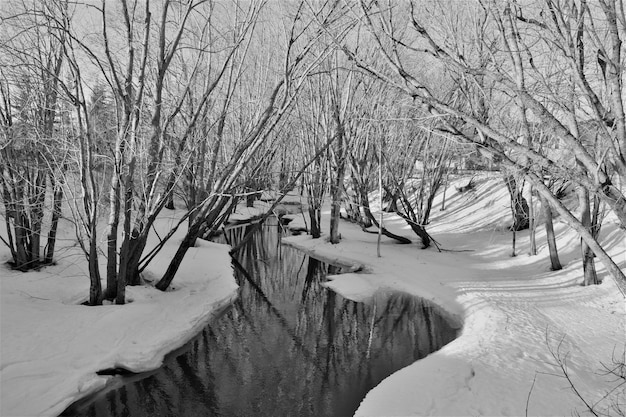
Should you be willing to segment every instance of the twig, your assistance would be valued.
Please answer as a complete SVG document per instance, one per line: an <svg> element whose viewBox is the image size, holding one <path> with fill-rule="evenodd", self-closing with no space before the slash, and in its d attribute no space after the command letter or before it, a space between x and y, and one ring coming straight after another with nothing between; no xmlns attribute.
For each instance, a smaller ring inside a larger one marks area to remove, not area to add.
<svg viewBox="0 0 626 417"><path fill-rule="evenodd" d="M528 411L530 399L532 393L536 380L537 373L535 373L531 387L527 397L525 412L525 415L528 416Z"/></svg>
<svg viewBox="0 0 626 417"><path fill-rule="evenodd" d="M598 416L597 412L595 411L593 406L588 403L582 395L577 389L568 372L566 363L567 357L567 352L564 357L561 354L561 348L565 339L565 333L561 338L557 346L556 351L551 347L548 339L548 332L546 329L546 342L549 351L552 356L556 362L561 371L562 375L568 382L571 388L579 399L583 402L589 411L591 413L595 416Z"/></svg>

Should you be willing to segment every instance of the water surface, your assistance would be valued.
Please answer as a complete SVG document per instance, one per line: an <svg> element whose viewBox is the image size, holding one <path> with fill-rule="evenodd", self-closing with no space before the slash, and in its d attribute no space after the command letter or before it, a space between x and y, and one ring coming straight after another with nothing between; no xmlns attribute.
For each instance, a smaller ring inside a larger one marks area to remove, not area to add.
<svg viewBox="0 0 626 417"><path fill-rule="evenodd" d="M278 225L264 225L236 255L236 278L241 287L240 298L177 355L170 355L162 368L151 373L124 379L124 385L81 402L66 411L66 415L115 416L351 416L367 392L390 374L440 348L456 336L456 331L430 305L415 297L399 293L380 294L368 303L357 303L344 298L321 285L329 271L335 273L337 269L307 256L295 249L281 246ZM244 236L247 227L237 227L228 232L227 239L234 243Z"/></svg>

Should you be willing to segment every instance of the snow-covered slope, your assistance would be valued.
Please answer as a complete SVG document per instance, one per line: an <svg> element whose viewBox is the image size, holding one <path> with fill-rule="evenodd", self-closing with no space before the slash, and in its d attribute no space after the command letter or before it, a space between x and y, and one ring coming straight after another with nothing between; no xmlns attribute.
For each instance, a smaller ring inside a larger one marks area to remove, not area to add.
<svg viewBox="0 0 626 417"><path fill-rule="evenodd" d="M380 289L393 288L424 297L438 304L462 327L459 337L439 351L390 376L366 396L356 414L360 416L458 415L568 415L587 412L584 403L575 395L560 366L561 363L582 397L599 410L609 410L613 401L621 401L623 411L626 393L624 385L602 398L620 383L605 373L603 365L611 366L613 356L622 357L626 343L626 316L624 300L602 266L597 265L604 282L601 286L583 287L577 236L557 220L555 226L564 270L550 271L543 224L538 225L537 238L540 253L536 256L528 256L528 232L519 232L517 238L517 257L511 257L511 234L506 228L511 223L508 195L500 178L478 177L476 191L458 193L455 187L466 183L468 178L456 180L447 190L446 211L439 211L441 196L435 201L434 214L429 230L445 250L440 253L433 249L420 250L417 244L399 245L383 236L382 257L376 258L376 235L363 233L357 226L341 223L342 242L336 246L304 236L288 238L292 244L322 255L361 263L369 273L339 275L327 285L347 296L363 299ZM621 267L626 267L626 240L614 221L608 218L603 228L602 239ZM386 215L385 225L395 232L411 237L411 230L396 216Z"/></svg>
<svg viewBox="0 0 626 417"><path fill-rule="evenodd" d="M89 282L82 256L71 245L71 235L65 235L57 264L36 272L23 273L9 270L4 263L0 266L1 314L0 366L1 384L0 416L57 415L73 402L104 386L110 377L98 376L96 371L118 367L133 371L145 371L157 368L167 353L183 345L200 331L217 311L229 304L236 295L237 286L234 280L227 246L201 242L187 254L186 259L172 284L172 290L164 293L149 286L128 287L127 296L129 303L123 306L110 305L91 307L81 305L88 295ZM176 248L175 237L151 265L145 276L157 277L164 271ZM162 218L156 226L162 235L174 219ZM1 253L3 261L9 258L7 253Z"/></svg>

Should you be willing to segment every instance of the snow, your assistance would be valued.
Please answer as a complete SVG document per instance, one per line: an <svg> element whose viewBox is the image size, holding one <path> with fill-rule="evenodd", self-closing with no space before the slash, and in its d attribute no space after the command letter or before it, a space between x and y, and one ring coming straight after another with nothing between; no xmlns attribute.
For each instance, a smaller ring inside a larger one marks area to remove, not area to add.
<svg viewBox="0 0 626 417"><path fill-rule="evenodd" d="M626 318L625 303L616 286L599 262L597 266L604 283L598 286L581 287L582 271L576 235L556 219L555 225L563 270L550 272L547 247L542 222L537 229L538 256L529 256L528 232L517 232L517 257L511 257L511 233L505 228L511 221L508 209L508 196L501 179L480 177L475 191L459 194L454 187L466 183L468 178L457 180L447 191L446 211L439 211L441 196L435 201L434 217L428 230L446 250L440 253L434 249L420 250L418 244L400 245L383 236L380 259L376 257L376 235L363 233L360 228L345 222L340 225L342 240L338 245L327 244L324 238L314 240L306 236L290 237L289 243L315 255L360 264L368 273L337 275L327 285L349 298L364 300L379 290L390 289L400 290L428 299L445 310L449 318L461 327L458 338L440 350L393 374L367 394L355 415L362 416L463 415L568 415L587 412L583 402L576 396L562 373L554 356L563 359L568 374L584 399L608 414L613 401L620 401L624 410L626 391L624 386L601 399L620 383L605 373L603 365L611 365L613 357L622 355L626 346ZM622 269L626 264L626 242L615 221L608 217L601 238ZM394 232L417 240L402 220L386 213L384 225Z"/></svg>
<svg viewBox="0 0 626 417"><path fill-rule="evenodd" d="M200 241L197 247L191 248L169 291L162 292L150 286L127 287L128 304L121 306L109 305L90 307L81 305L88 295L89 282L82 256L75 249L66 247L72 238L65 235L65 245L57 265L35 272L24 273L12 271L2 264L0 285L1 295L0 311L1 341L1 403L0 416L58 415L74 401L104 387L111 377L97 375L96 371L113 368L122 368L135 372L148 371L159 367L166 354L182 346L199 332L216 313L231 303L237 293L227 246ZM145 275L148 279L159 276L164 271L176 248L178 233L150 266ZM174 219L161 218L156 226L162 235ZM2 259L8 259L8 253L1 253Z"/></svg>
<svg viewBox="0 0 626 417"><path fill-rule="evenodd" d="M602 363L610 365L613 354L621 355L626 345L626 314L624 300L600 263L596 264L603 285L583 288L577 236L557 219L555 227L564 270L550 272L543 225L538 226L539 255L528 256L528 232L518 233L518 256L511 257L511 234L505 228L510 221L508 196L500 178L480 176L475 191L460 194L454 190L469 178L455 180L447 190L446 211L439 211L440 197L436 198L430 230L445 251L421 250L419 244L401 245L383 236L380 259L376 255L376 234L363 233L358 226L345 222L340 223L341 242L336 245L304 235L289 237L286 242L353 271L333 277L327 285L350 299L365 300L381 290L399 290L433 301L459 329L459 337L440 350L391 375L366 395L356 414L360 416L455 415L570 415L577 412L585 414L584 405L563 377L552 354L565 359L566 369L582 396L602 410L607 410L612 400L626 401L624 387L601 400L617 383L603 372ZM128 288L128 297L133 301L125 306L86 307L79 304L87 297L88 281L84 263L71 245L71 236L67 236L57 265L38 272L22 273L1 269L1 415L56 415L78 398L102 387L110 379L95 374L99 370L120 366L135 371L150 370L160 365L164 355L188 341L237 294L226 246L203 242L191 250L173 283L174 289L164 294L148 286ZM626 265L626 241L615 220L608 216L600 238L623 269ZM158 277L175 247L176 236L146 274L148 279ZM385 213L385 226L394 232L418 240L400 218ZM257 210L237 209L237 220L258 214ZM304 226L302 216L297 214L290 226ZM328 231L328 211L323 212L323 230ZM174 221L174 216L158 226L164 229ZM372 208L380 205L374 198Z"/></svg>

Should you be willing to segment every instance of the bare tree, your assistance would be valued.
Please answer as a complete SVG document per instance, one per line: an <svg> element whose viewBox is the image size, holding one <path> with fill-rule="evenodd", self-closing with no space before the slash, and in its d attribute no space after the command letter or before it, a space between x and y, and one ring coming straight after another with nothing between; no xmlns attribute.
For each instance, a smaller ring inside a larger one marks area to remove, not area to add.
<svg viewBox="0 0 626 417"><path fill-rule="evenodd" d="M139 282L139 269L151 226L167 202L166 196L173 192L167 187L162 194L158 193L159 179L163 173L164 132L168 132L168 125L181 110L185 94L172 105L168 116L162 121L160 112L165 107L162 98L166 74L174 55L178 50L189 15L205 2L189 2L184 9L178 11L180 17L173 37L169 44L165 45L168 18L167 13L168 2L164 6L159 32L159 49L157 62L156 97L150 123L151 131L147 144L148 150L148 158L145 175L146 180L142 193L144 197L139 204L128 246L128 258L120 258L120 270L124 265L123 261L129 263L126 267L127 280L135 284ZM256 20L262 3L251 3L248 10L240 17L238 10L231 27L236 28L232 39L225 40L228 47L222 58L215 65L212 76L204 79L202 94L197 98L195 106L190 106L190 112L182 125L182 134L178 141L178 145L174 152L174 162L172 170L174 177L179 177L182 163L182 155L197 129L198 121L205 115L206 108L231 64L233 56L242 44ZM213 22L208 19L201 28L205 31L209 30ZM194 69L198 68L203 57L201 54L194 63ZM211 16L211 9L207 10L197 10L198 15L206 13ZM188 83L184 92L189 93L194 84ZM198 48L204 47L201 37ZM168 181L167 185L171 186L172 182ZM125 253L122 246L121 255ZM209 47L215 48L216 44Z"/></svg>
<svg viewBox="0 0 626 417"><path fill-rule="evenodd" d="M77 30L69 31L70 37L82 54L75 62L89 62L104 78L111 89L115 101L117 120L117 134L111 153L113 164L109 195L107 242L107 289L105 297L124 304L126 284L138 284L140 265L151 227L184 173L184 159L189 146L202 131L210 100L231 64L231 60L256 20L262 2L250 3L248 10L236 8L232 21L224 21L225 30L220 31L211 19L216 13L213 2L193 1L182 4L169 1L154 7L148 2L142 3L122 1L118 10L109 11L106 2L85 7L82 12L101 16L100 43L93 44L93 37L82 36ZM84 123L80 136L88 138L91 130L85 95L79 92L75 96L81 107L78 111ZM90 217L95 222L97 205L94 200ZM197 27L198 31L187 31L191 21ZM93 139L87 139L91 142L83 146L88 150L93 148ZM80 65L73 65L75 74L80 70ZM118 240L121 219L121 245ZM97 269L90 270L96 280ZM166 155L171 156L171 163L165 160ZM171 94L173 88L177 89L178 95ZM95 243L95 232L89 237ZM205 66L208 57L211 65ZM122 49L126 55L117 54Z"/></svg>
<svg viewBox="0 0 626 417"><path fill-rule="evenodd" d="M216 179L209 195L197 209L197 213L168 268L156 287L165 291L173 279L188 249L193 246L198 237L219 227L224 220L224 210L233 200L232 190L245 167L252 157L268 139L291 108L297 94L308 76L329 54L329 49L325 48L320 51L313 51L321 32L310 24L311 18L306 16L304 4L300 3L295 10L285 31L280 70L281 77L270 84L267 90L267 101L256 120L251 124L235 147L229 161L220 173L216 173ZM324 10L320 20L330 22L334 17L335 8L331 6Z"/></svg>
<svg viewBox="0 0 626 417"><path fill-rule="evenodd" d="M426 226L429 222L434 198L442 185L445 173L449 166L448 161L448 153L449 147L447 138L442 141L436 138L428 122L424 126L422 122L415 121L410 117L400 123L393 133L397 136L396 146L389 146L384 154L384 161L387 167L388 177L386 188L388 194L398 201L396 212L403 218L416 235L420 238L423 248L428 248L433 240L426 230Z"/></svg>
<svg viewBox="0 0 626 417"><path fill-rule="evenodd" d="M295 104L295 115L297 119L294 123L296 127L294 134L302 145L297 147L300 160L304 160L312 154L316 154L322 148L324 138L328 139L332 134L327 106L327 96L324 92L326 77L310 77ZM302 177L302 190L306 197L306 204L309 216L309 233L314 238L319 238L321 234L321 211L328 184L329 160L327 151L318 156L310 167L306 169Z"/></svg>
<svg viewBox="0 0 626 417"><path fill-rule="evenodd" d="M349 71L345 76L339 71L338 53L335 53L333 67L329 73L330 81L330 109L336 133L336 141L331 153L331 161L330 196L331 200L330 231L329 239L331 243L336 244L340 242L339 226L341 203L344 191L344 182L346 170L346 161L351 138L347 120L347 114L353 100L356 87L352 84L354 83L353 72Z"/></svg>
<svg viewBox="0 0 626 417"><path fill-rule="evenodd" d="M11 250L14 267L21 270L36 268L53 261L62 193L62 184L59 178L60 173L52 163L58 148L55 144L57 137L59 94L59 82L64 60L65 36L46 15L55 12L55 5L35 2L17 5L13 13L5 19L5 32L0 47L2 51L0 90L0 116L2 120L2 143L0 147L1 174L0 179L0 191L5 210L5 222L8 241L4 241ZM48 236L42 253L42 241L45 237L44 218L48 212L51 216L47 230Z"/></svg>
<svg viewBox="0 0 626 417"><path fill-rule="evenodd" d="M578 13L553 8L553 2L547 0L545 4L526 9L513 2L481 2L480 7L488 13L492 29L483 40L486 44L496 43L502 45L510 43L512 38L517 39L524 57L523 65L526 72L532 71L535 82L520 89L514 71L516 54L503 54L495 56L488 68L477 66L460 51L448 47L434 28L427 26L424 19L419 19L415 5L411 3L408 11L400 12L401 6L388 5L384 8L377 3L360 2L361 16L372 38L379 45L380 57L387 63L387 70L382 72L344 43L343 50L360 68L403 91L419 102L439 120L437 129L467 142L477 144L486 152L500 159L501 163L513 171L520 172L581 236L607 268L622 289L626 288L626 277L586 227L558 200L531 166L548 170L557 176L571 178L605 202L620 220L622 226L626 226L626 200L619 188L613 185L612 178L616 175L622 177L623 154L621 121L623 116L622 106L614 104L609 110L589 87L589 72L580 73L585 41L599 48L608 66L615 68L622 54L614 47L619 44L618 20L614 18L615 7L599 1L600 11L605 17L606 27L599 29L600 22L585 2L575 4ZM506 97L514 97L516 109L522 106L546 131L558 136L571 155L581 165L572 167L566 160L540 154L506 130L505 124L479 118L471 112L455 106L434 94L435 90L428 77L423 74L410 72L405 60L411 55L427 58L450 71L461 73L470 78L483 77L498 92L502 109L513 109L512 105L504 106ZM599 124L598 134L603 137L604 151L599 159L594 158L584 144L561 120L561 107L542 94L543 89L533 88L540 85L552 93L553 89L544 59L554 42L564 51L562 60L577 79L576 88L584 92ZM388 23L391 12L396 20L406 17L404 28L411 29L412 40L403 39ZM622 101L621 94L613 91L622 78L616 75L599 85L608 92L612 102ZM516 30L514 25L498 23L522 19L534 25L534 31L540 35L532 37L530 31ZM599 31L607 31L618 36L607 36L610 54L598 35ZM533 12L533 20L526 16L523 12ZM503 47L504 52L514 50L509 45Z"/></svg>

